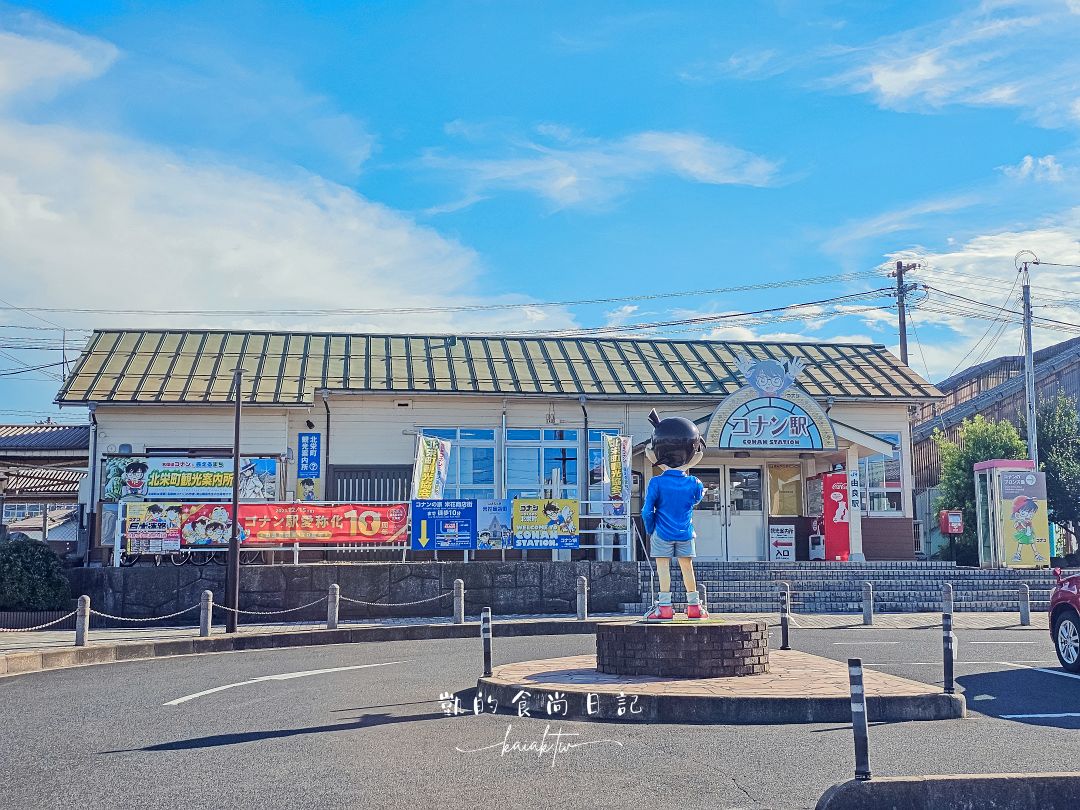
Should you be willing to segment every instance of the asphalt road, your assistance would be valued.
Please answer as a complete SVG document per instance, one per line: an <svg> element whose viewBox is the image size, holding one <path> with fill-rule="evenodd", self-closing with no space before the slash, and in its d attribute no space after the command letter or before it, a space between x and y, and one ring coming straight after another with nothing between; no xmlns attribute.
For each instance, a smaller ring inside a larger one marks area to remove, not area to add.
<svg viewBox="0 0 1080 810"><path fill-rule="evenodd" d="M173 658L57 671L0 679L0 806L15 808L166 808L178 807L280 808L537 808L812 808L823 789L853 774L851 728L840 725L760 726L646 726L575 722L485 714L453 717L443 715L438 695L474 687L481 659L478 639L349 645ZM1080 748L1074 740L1080 717L1003 719L1002 715L1080 712L1080 680L1036 669L1058 670L1046 631L1014 630L961 633L957 674L972 713L967 720L872 725L871 760L874 775L1074 770ZM793 647L841 660L855 656L884 671L932 683L941 681L940 631L807 630L793 636ZM591 652L593 636L496 639L495 663ZM580 735L563 741L585 744L555 756L500 749L504 738L527 743L541 738L545 731ZM341 667L348 669L285 679L243 682L269 676Z"/></svg>

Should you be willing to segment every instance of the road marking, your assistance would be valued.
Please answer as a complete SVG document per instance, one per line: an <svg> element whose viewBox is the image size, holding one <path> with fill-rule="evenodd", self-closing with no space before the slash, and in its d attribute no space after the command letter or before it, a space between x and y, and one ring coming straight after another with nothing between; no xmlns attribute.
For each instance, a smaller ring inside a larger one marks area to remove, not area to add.
<svg viewBox="0 0 1080 810"><path fill-rule="evenodd" d="M832 645L890 645L899 644L899 641L843 641L839 642L833 642Z"/></svg>
<svg viewBox="0 0 1080 810"><path fill-rule="evenodd" d="M968 641L967 644L991 644L995 645L1000 644L1039 644L1043 642L1031 641Z"/></svg>
<svg viewBox="0 0 1080 810"><path fill-rule="evenodd" d="M1000 715L1000 719L1044 719L1067 718L1073 718L1080 717L1080 713L1074 712L1068 712L1064 713L1051 713L1029 714L1022 714Z"/></svg>
<svg viewBox="0 0 1080 810"><path fill-rule="evenodd" d="M164 703L163 706L176 706L198 698L241 686L270 681L281 681L323 674L406 663L402 661L393 661L384 663L356 665L264 676L244 681L211 688Z"/></svg>
<svg viewBox="0 0 1080 810"><path fill-rule="evenodd" d="M932 662L895 662L865 663L864 666L871 667L919 666L932 666L939 667L943 666L943 661L936 661ZM1055 662L1045 661L1031 660L1033 661L1002 662L996 661L955 661L954 663L958 665L971 665L1006 664L1016 666L1027 664L1052 664Z"/></svg>
<svg viewBox="0 0 1080 810"><path fill-rule="evenodd" d="M1010 662L996 662L1005 665L1015 666L1019 668L1023 668L1048 674L1080 680L1080 674L1076 674L1062 671L1028 666L1022 664Z"/></svg>

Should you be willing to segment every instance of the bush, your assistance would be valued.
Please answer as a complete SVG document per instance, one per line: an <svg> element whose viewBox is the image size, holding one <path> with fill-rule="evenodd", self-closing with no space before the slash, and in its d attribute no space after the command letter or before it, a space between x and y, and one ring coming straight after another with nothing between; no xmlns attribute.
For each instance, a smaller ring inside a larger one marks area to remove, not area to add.
<svg viewBox="0 0 1080 810"><path fill-rule="evenodd" d="M71 599L69 582L63 574L61 563L54 552L44 543L33 540L13 540L0 545L0 610L59 610L68 608Z"/></svg>

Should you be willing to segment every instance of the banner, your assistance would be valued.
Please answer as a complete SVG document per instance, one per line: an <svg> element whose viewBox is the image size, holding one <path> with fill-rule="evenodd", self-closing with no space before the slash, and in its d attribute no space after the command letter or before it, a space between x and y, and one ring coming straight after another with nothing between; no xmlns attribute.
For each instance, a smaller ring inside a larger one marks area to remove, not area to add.
<svg viewBox="0 0 1080 810"><path fill-rule="evenodd" d="M417 453L413 471L411 500L440 500L443 495L448 469L451 443L447 440L421 435L418 436Z"/></svg>
<svg viewBox="0 0 1080 810"><path fill-rule="evenodd" d="M233 480L233 460L228 458L155 457L139 456L115 456L106 458L103 476L102 500L127 502L185 500L189 501L231 499ZM241 459L239 494L240 500L273 500L278 498L278 458L246 457Z"/></svg>
<svg viewBox="0 0 1080 810"><path fill-rule="evenodd" d="M179 551L181 544L181 517L183 505L175 503L122 503L121 531L125 550L130 554L158 554Z"/></svg>
<svg viewBox="0 0 1080 810"><path fill-rule="evenodd" d="M1045 473L1030 471L1002 471L1000 475L999 512L1001 519L1001 535L1003 547L1003 558L1007 567L1035 566L1048 564L1050 553L1049 529L1047 510Z"/></svg>
<svg viewBox="0 0 1080 810"><path fill-rule="evenodd" d="M412 506L411 535L413 550L464 550L476 548L477 504L476 500L414 500Z"/></svg>
<svg viewBox="0 0 1080 810"><path fill-rule="evenodd" d="M511 499L481 499L477 502L477 524L478 528L476 548L480 550L494 549L498 550L512 547L512 534Z"/></svg>
<svg viewBox="0 0 1080 810"><path fill-rule="evenodd" d="M314 432L298 433L297 477L298 487L297 500L308 502L321 500L321 434Z"/></svg>
<svg viewBox="0 0 1080 810"><path fill-rule="evenodd" d="M563 549L579 547L578 519L578 501L568 499L513 499L512 515L513 540L515 548L532 548Z"/></svg>
<svg viewBox="0 0 1080 810"><path fill-rule="evenodd" d="M408 504L404 503L386 505L340 504L327 505L298 503L272 503L268 504L242 504L240 508L240 524L248 544L265 543L307 543L343 544L356 543L375 544L380 543L401 545L406 543L409 514Z"/></svg>
<svg viewBox="0 0 1080 810"><path fill-rule="evenodd" d="M625 436L603 435L602 454L602 500L606 502L604 506L604 515L621 516L626 514L632 491L631 461L632 451L631 437Z"/></svg>

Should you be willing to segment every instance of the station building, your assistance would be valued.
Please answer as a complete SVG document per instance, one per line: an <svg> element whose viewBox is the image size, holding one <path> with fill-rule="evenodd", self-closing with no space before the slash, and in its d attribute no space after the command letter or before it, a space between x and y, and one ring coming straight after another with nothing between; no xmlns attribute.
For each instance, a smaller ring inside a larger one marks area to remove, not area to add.
<svg viewBox="0 0 1080 810"><path fill-rule="evenodd" d="M279 458L276 498L293 501L313 481L297 469L313 433L318 435L319 500L363 503L407 500L418 434L444 437L453 443L445 498L560 497L599 502L601 441L606 433L633 437L633 513L654 470L644 457L644 444L651 435L650 412L695 420L709 444L695 473L707 486L696 520L699 560L769 560L770 525L793 526L797 559L808 559L822 506L821 474L854 470L849 526L851 560L913 560L918 550L912 521L911 412L940 397L939 391L879 345L476 335L426 335L166 330L157 331L95 330L57 396L59 405L90 407L92 425L90 475L82 493L96 547L111 541L100 523L110 507L102 492L103 467L111 457L137 456L227 456L232 450L234 368L242 369L242 455ZM746 373L757 365L787 379L778 387L750 391ZM566 559L571 551L504 551L505 558ZM614 560L642 557L639 541L614 550ZM796 437L769 441L778 423ZM597 550L579 549L573 557L595 555Z"/></svg>

